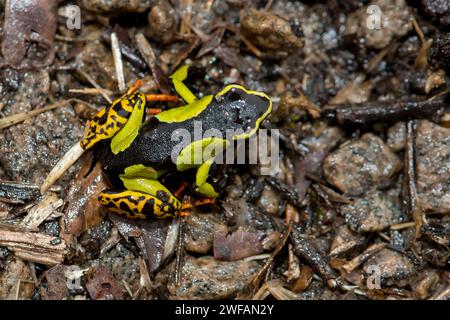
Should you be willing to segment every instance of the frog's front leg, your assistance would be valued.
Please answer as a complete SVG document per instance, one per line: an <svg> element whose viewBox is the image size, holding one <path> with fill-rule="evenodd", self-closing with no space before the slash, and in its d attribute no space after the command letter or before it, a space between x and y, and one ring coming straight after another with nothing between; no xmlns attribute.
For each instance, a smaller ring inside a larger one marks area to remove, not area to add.
<svg viewBox="0 0 450 320"><path fill-rule="evenodd" d="M105 190L99 194L99 202L110 210L110 211L125 215L130 218L137 218L146 219L152 216L158 218L165 218L179 215L181 208L181 204L177 198L165 187L156 179L158 175L153 169L140 165L136 165L126 169L124 174L120 176L126 190Z"/></svg>
<svg viewBox="0 0 450 320"><path fill-rule="evenodd" d="M208 182L207 181L211 167L212 166L214 162L214 158L211 158L198 167L196 174L195 189L196 192L203 195L211 198L215 198L219 195L212 185Z"/></svg>
<svg viewBox="0 0 450 320"><path fill-rule="evenodd" d="M110 106L99 111L95 117L89 122L86 132L81 142L81 145L84 150L88 150L99 142L104 140L111 139L121 132L123 132L118 140L121 140L132 132L141 125L144 117L146 101L145 95L138 91L135 91L125 95L113 102Z"/></svg>
<svg viewBox="0 0 450 320"><path fill-rule="evenodd" d="M191 91L183 82L187 77L188 75L189 65L184 65L175 71L170 77L170 79L175 90L183 99L187 104L191 104L195 102L197 98Z"/></svg>

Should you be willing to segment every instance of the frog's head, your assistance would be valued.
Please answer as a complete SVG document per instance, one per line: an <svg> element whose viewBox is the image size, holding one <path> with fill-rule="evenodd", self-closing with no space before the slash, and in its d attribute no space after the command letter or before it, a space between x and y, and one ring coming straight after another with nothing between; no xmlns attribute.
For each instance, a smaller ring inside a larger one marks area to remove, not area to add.
<svg viewBox="0 0 450 320"><path fill-rule="evenodd" d="M253 135L258 130L261 123L270 113L272 109L272 102L269 96L262 92L248 90L242 86L233 84L227 86L221 91L215 95L215 99L220 105L224 106L227 110L231 111L230 115L234 119L228 119L234 121L243 131L245 133L234 136L233 139L237 140L241 139L245 139Z"/></svg>

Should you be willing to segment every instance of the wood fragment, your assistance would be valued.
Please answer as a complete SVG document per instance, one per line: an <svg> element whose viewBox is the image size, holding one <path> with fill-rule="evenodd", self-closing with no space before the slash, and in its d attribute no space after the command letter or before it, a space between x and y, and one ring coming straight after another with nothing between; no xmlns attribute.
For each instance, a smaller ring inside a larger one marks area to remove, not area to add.
<svg viewBox="0 0 450 320"><path fill-rule="evenodd" d="M120 92L125 92L126 88L126 84L125 79L124 70L121 51L120 49L119 40L116 33L112 32L110 36L111 38L111 46L116 74L117 79L118 83L118 87Z"/></svg>
<svg viewBox="0 0 450 320"><path fill-rule="evenodd" d="M105 89L100 86L91 76L84 71L80 69L77 69L78 73L79 73L93 86L100 91L100 92L107 102L110 104L112 103L112 100Z"/></svg>
<svg viewBox="0 0 450 320"><path fill-rule="evenodd" d="M36 116L44 112L55 109L64 105L72 100L73 99L67 99L69 100L64 100L48 106L35 110L20 113L0 119L0 130L1 130L22 122L28 119Z"/></svg>
<svg viewBox="0 0 450 320"><path fill-rule="evenodd" d="M407 121L407 137L405 147L404 174L403 191L402 195L406 204L406 210L408 214L412 216L416 226L416 230L415 235L416 239L420 236L420 232L424 222L424 213L419 204L415 179L415 143L416 129L417 125L415 120Z"/></svg>
<svg viewBox="0 0 450 320"><path fill-rule="evenodd" d="M36 228L52 214L56 209L60 208L63 204L63 200L58 198L58 197L55 193L49 192L51 193L46 194L43 198L37 205L30 209L29 213L25 217L20 224L24 227L32 229L32 228Z"/></svg>
<svg viewBox="0 0 450 320"><path fill-rule="evenodd" d="M156 82L161 92L165 94L169 94L170 90L168 84L165 80L166 78L163 72L157 64L156 57L152 48L150 44L142 33L138 33L135 37L138 48L139 51L144 58L145 61L149 67Z"/></svg>
<svg viewBox="0 0 450 320"><path fill-rule="evenodd" d="M349 262L342 266L342 270L343 269L348 273L350 273L356 268L366 261L371 257L380 251L388 245L385 243L376 243L378 244L374 244L367 248L364 252L353 259Z"/></svg>
<svg viewBox="0 0 450 320"><path fill-rule="evenodd" d="M290 236L291 242L293 245L294 253L299 257L301 261L305 261L308 265L312 267L313 269L327 285L331 289L335 289L341 285L335 272L331 267L320 254L315 247L311 244L307 238L303 236L299 229L295 226L291 224L292 228L292 231Z"/></svg>
<svg viewBox="0 0 450 320"><path fill-rule="evenodd" d="M278 245L272 253L270 257L263 266L254 277L251 282L251 285L255 288L257 288L264 275L266 274L273 262L275 258L284 246L291 232L291 228L290 225L288 225Z"/></svg>
<svg viewBox="0 0 450 320"><path fill-rule="evenodd" d="M22 230L16 231L9 230L3 226L0 226L0 245L7 248L14 253L16 257L26 261L52 266L63 262L67 251L65 242L61 239L41 233L36 233Z"/></svg>
<svg viewBox="0 0 450 320"><path fill-rule="evenodd" d="M344 104L330 104L325 106L322 112L322 116L331 121L336 121L340 126L365 125L377 122L388 122L390 123L411 118L419 119L420 118L431 118L440 116L445 106L445 97L440 96L436 96L426 100L408 101L395 100L389 101L377 101L361 103Z"/></svg>

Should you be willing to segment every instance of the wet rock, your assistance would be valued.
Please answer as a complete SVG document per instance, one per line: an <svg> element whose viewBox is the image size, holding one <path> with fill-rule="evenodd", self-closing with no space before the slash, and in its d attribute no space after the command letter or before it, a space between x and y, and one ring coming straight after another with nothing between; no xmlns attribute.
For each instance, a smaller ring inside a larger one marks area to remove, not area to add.
<svg viewBox="0 0 450 320"><path fill-rule="evenodd" d="M395 251L385 248L380 251L373 257L366 261L363 267L364 273L368 276L374 276L374 270L379 267L381 284L383 286L390 286L395 285L402 287L408 284L412 277L417 273L417 269L410 259L404 255Z"/></svg>
<svg viewBox="0 0 450 320"><path fill-rule="evenodd" d="M240 227L238 230L229 235L225 233L216 233L214 236L214 258L218 260L232 261L237 260L262 253L264 249L263 246L260 235L254 232L249 232Z"/></svg>
<svg viewBox="0 0 450 320"><path fill-rule="evenodd" d="M421 0L422 5L420 8L429 16L434 20L438 20L442 25L450 25L450 1L446 0Z"/></svg>
<svg viewBox="0 0 450 320"><path fill-rule="evenodd" d="M435 68L443 68L448 73L446 74L450 73L450 32L443 32L437 36L428 52L428 62Z"/></svg>
<svg viewBox="0 0 450 320"><path fill-rule="evenodd" d="M419 121L417 129L416 148L416 161L417 183L417 188L420 204L422 208L429 212L440 213L450 212L450 129L442 127L427 120Z"/></svg>
<svg viewBox="0 0 450 320"><path fill-rule="evenodd" d="M241 30L248 39L260 47L271 50L283 50L290 51L303 46L303 42L293 31L288 21L281 17L269 12L253 10L242 10L240 19L241 25Z"/></svg>
<svg viewBox="0 0 450 320"><path fill-rule="evenodd" d="M211 250L213 246L214 234L217 233L228 233L228 227L213 214L199 214L193 213L186 219L185 226L185 248L187 251L205 254Z"/></svg>
<svg viewBox="0 0 450 320"><path fill-rule="evenodd" d="M387 132L387 145L390 147L392 151L397 152L403 150L406 142L406 137L407 133L406 126L404 122L397 122L397 123L390 127Z"/></svg>
<svg viewBox="0 0 450 320"><path fill-rule="evenodd" d="M144 12L149 9L153 1L151 0L137 0L133 1L125 0L83 0L82 5L84 9L100 13L129 12Z"/></svg>
<svg viewBox="0 0 450 320"><path fill-rule="evenodd" d="M393 39L403 36L413 28L410 22L412 16L411 11L404 0L378 0L372 2L368 5L363 7L352 13L347 17L346 30L347 35L355 34L360 38L364 39L366 47L380 49L385 47L390 44ZM369 6L375 6L379 7L377 11L368 11ZM373 17L373 21L367 19Z"/></svg>
<svg viewBox="0 0 450 320"><path fill-rule="evenodd" d="M264 188L262 192L260 197L257 202L257 205L261 208L267 213L275 216L279 216L281 212L280 211L279 207L280 203L280 198L277 192L272 188L268 186L264 186Z"/></svg>
<svg viewBox="0 0 450 320"><path fill-rule="evenodd" d="M343 192L349 195L359 195L376 186L386 184L400 169L401 163L397 156L389 149L380 138L370 133L366 133L358 140L343 144L339 149L327 156L324 162L324 175L328 182L335 186Z"/></svg>
<svg viewBox="0 0 450 320"><path fill-rule="evenodd" d="M350 204L345 204L340 206L340 212L344 217L347 224L351 230L361 233L362 232L367 232L380 231L392 224L400 223L402 220L402 216L399 199L398 195L375 190L368 193L362 198L357 198Z"/></svg>
<svg viewBox="0 0 450 320"><path fill-rule="evenodd" d="M74 111L70 105L65 105L52 111L48 111L9 128L0 132L0 164L3 168L10 179L15 181L22 182L41 183L57 161L83 136L83 127ZM70 180L77 170L77 166L74 166L61 178L60 183L64 183Z"/></svg>
<svg viewBox="0 0 450 320"><path fill-rule="evenodd" d="M30 111L37 106L44 105L46 99L50 89L50 77L48 71L31 71L22 73L14 71L11 69L6 69L2 75L8 87L14 90L14 94L8 99L3 110L6 115L12 115L17 113Z"/></svg>
<svg viewBox="0 0 450 320"><path fill-rule="evenodd" d="M167 0L158 0L152 8L148 14L149 27L146 31L146 34L151 38L162 43L170 43L175 37L177 35L178 17L174 9L171 5Z"/></svg>
<svg viewBox="0 0 450 320"><path fill-rule="evenodd" d="M174 269L175 262L171 263L156 276L156 282L166 283L170 294L170 299L223 299L232 298L238 293L246 289L253 277L259 269L261 265L258 261L246 261L242 260L233 262L216 261L212 256L205 256L198 258L187 256L183 268L183 275L181 285L177 286L174 281L175 273Z"/></svg>

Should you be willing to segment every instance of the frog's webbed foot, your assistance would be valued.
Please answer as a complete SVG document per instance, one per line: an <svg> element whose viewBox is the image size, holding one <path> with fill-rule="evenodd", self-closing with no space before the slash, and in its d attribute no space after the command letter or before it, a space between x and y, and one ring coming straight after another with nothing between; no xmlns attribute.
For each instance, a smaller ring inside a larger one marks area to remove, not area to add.
<svg viewBox="0 0 450 320"><path fill-rule="evenodd" d="M147 219L151 217L164 218L176 216L179 212L181 208L180 202L175 198L162 190L159 191L154 195L138 191L128 190L104 190L98 195L99 202L110 211L120 214L122 214L129 218L136 219Z"/></svg>

